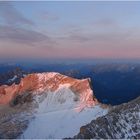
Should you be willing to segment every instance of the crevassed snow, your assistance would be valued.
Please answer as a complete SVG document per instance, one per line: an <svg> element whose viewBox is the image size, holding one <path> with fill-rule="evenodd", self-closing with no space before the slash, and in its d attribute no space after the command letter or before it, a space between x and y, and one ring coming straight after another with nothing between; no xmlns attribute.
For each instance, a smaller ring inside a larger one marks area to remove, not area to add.
<svg viewBox="0 0 140 140"><path fill-rule="evenodd" d="M74 101L75 95L70 89L63 88L60 90L56 92L58 93L47 93L47 95L43 101L44 102L39 103L39 109L38 107L37 112L35 115L35 119L31 121L28 127L25 131L21 137L22 138L34 138L38 139L47 138L66 138L71 137L75 135L79 132L80 127L88 123L90 123L91 120L95 119L100 116L104 115L109 111L106 109L104 109L97 105L91 108L86 108L84 109L80 112L78 111L81 105L79 101Z"/></svg>

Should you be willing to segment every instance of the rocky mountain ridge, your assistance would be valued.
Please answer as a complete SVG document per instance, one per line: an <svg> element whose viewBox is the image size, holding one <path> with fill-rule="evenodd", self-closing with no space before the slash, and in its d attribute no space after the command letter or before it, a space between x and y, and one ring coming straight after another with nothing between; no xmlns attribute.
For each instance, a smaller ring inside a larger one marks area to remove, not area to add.
<svg viewBox="0 0 140 140"><path fill-rule="evenodd" d="M91 88L91 82L89 78L85 79L76 79L54 72L47 72L43 73L38 73L28 74L26 77L22 78L19 84L13 84L10 86L4 85L0 87L0 128L0 138L38 138L36 139L45 138L69 138L73 136L78 139L89 138L139 138L140 136L139 132L140 124L140 102L139 98L131 102L117 106L111 107L99 103L94 94ZM80 133L78 133L80 129Z"/></svg>
<svg viewBox="0 0 140 140"><path fill-rule="evenodd" d="M140 139L140 97L137 98L127 103L122 104L117 106L115 106L104 116L100 117L95 120L92 121L88 124L80 128L80 132L73 138L80 139Z"/></svg>
<svg viewBox="0 0 140 140"><path fill-rule="evenodd" d="M1 125L0 130L1 138L60 138L69 137L75 135L78 131L81 126L98 117L104 115L108 112L108 107L104 107L99 103L95 97L93 92L90 86L90 78L79 80L81 79L76 79L63 75L53 72L49 73L36 73L30 74L23 78L19 84L14 84L10 86L4 85L0 87L0 107L4 106L10 106L6 108L8 109L3 109L0 111L2 115L4 111L4 115L0 116L0 121ZM20 128L19 130L19 126L23 126Z"/></svg>
<svg viewBox="0 0 140 140"><path fill-rule="evenodd" d="M29 92L33 94L40 94L44 91L49 91L53 92L57 90L59 90L59 88L66 87L71 89L76 95L80 97L80 101L83 102L84 102L88 105L93 104L99 103L98 102L96 98L93 98L93 93L90 87L90 79L86 79L80 80L76 79L53 72L47 73L38 73L30 74L23 78L22 78L20 83L16 85L17 84L12 84L11 86L7 86L7 85L0 86L0 104L7 104L14 99L17 95L21 95L25 93L25 92Z"/></svg>

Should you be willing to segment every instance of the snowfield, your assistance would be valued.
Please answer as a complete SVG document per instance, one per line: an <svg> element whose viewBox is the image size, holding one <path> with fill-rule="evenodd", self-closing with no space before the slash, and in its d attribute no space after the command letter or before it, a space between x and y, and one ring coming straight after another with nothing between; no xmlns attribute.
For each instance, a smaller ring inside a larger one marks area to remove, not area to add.
<svg viewBox="0 0 140 140"><path fill-rule="evenodd" d="M59 111L50 112L46 113L36 114L36 118L30 123L28 128L26 130L21 137L22 138L38 138L36 139L44 138L42 139L49 138L66 138L71 137L78 133L81 126L82 126L88 123L92 120L96 119L97 117L105 115L107 112L108 111L103 109L99 106L96 106L92 108L87 108L83 110L80 112L76 112L75 109L67 109Z"/></svg>
<svg viewBox="0 0 140 140"><path fill-rule="evenodd" d="M34 138L38 139L53 138L67 138L72 137L78 133L80 129L80 127L88 123L92 120L96 119L97 117L105 115L108 111L108 109L104 109L99 106L101 105L96 105L93 107L87 108L89 107L85 107L84 103L80 103L79 101L74 100L75 96L75 95L70 89L66 88L61 88L61 90L57 91L57 95L56 93L47 93L47 95L43 101L39 103L39 106L36 111L35 115L35 119L34 119L30 122L28 127L24 132L21 137L22 138L30 138L34 139Z"/></svg>

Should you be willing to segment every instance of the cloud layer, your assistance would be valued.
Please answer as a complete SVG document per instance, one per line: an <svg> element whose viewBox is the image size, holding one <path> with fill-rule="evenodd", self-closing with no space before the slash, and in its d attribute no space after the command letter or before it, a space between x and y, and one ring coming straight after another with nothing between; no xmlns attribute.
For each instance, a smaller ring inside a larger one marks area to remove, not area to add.
<svg viewBox="0 0 140 140"><path fill-rule="evenodd" d="M35 3L24 2L24 6L18 2L0 2L0 57L19 57L50 58L135 58L140 56L140 46L139 48L140 41L139 37L140 35L139 24L136 25L139 16L137 15L138 11L131 13L131 19L124 19L128 16L118 14L120 8L116 9L116 14L113 9L112 13L110 13L109 9L106 5L101 9L102 5L96 5L97 7L93 6L96 10L88 8L82 4L80 11L80 5L75 5L75 12L74 9L74 2L69 9L64 3L64 5L52 3L46 8L49 2L39 2ZM26 5L29 5L27 11L26 10ZM32 17L32 20L28 18L28 17ZM136 10L132 8L131 11ZM19 10L23 7L22 11ZM124 4L124 10L126 8ZM20 5L20 7L16 8ZM114 15L112 14L114 11ZM98 7L100 10L99 12ZM133 18L138 17L135 19Z"/></svg>
<svg viewBox="0 0 140 140"><path fill-rule="evenodd" d="M28 30L23 28L17 28L9 26L0 26L0 40L10 41L12 42L19 43L28 44L32 45L30 44L35 44L36 42L40 42L46 40L44 41L49 41L49 37L43 34L32 30Z"/></svg>
<svg viewBox="0 0 140 140"><path fill-rule="evenodd" d="M10 2L6 2L2 1L0 3L0 15L2 20L3 18L4 23L10 25L15 25L22 24L33 25L34 23L30 20L24 17L24 16L21 12L17 11L17 10Z"/></svg>

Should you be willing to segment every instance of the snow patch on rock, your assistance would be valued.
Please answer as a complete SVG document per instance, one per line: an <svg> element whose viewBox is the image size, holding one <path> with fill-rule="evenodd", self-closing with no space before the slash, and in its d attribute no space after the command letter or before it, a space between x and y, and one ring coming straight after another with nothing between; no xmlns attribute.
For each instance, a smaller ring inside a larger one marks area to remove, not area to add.
<svg viewBox="0 0 140 140"><path fill-rule="evenodd" d="M14 76L14 77L8 80L8 82L13 82L15 79L16 81L17 75Z"/></svg>
<svg viewBox="0 0 140 140"><path fill-rule="evenodd" d="M53 72L47 72L45 73L39 73L37 74L39 82L40 81L45 80L46 81L52 78L59 73Z"/></svg>

